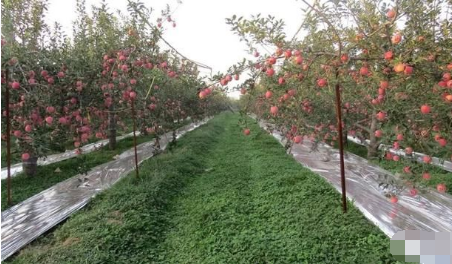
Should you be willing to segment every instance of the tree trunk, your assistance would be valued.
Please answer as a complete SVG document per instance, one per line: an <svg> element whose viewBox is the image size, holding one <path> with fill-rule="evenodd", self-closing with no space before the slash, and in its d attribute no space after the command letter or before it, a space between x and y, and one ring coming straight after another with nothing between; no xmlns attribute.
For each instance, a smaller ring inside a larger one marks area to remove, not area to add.
<svg viewBox="0 0 452 264"><path fill-rule="evenodd" d="M30 177L35 175L37 171L37 162L38 158L36 157L30 157L29 159L22 162L23 171L24 171L26 175Z"/></svg>
<svg viewBox="0 0 452 264"><path fill-rule="evenodd" d="M114 104L112 103L109 108L109 146L110 150L114 150L116 147L116 122L114 110Z"/></svg>
<svg viewBox="0 0 452 264"><path fill-rule="evenodd" d="M370 141L368 145L367 146L367 158L370 159L377 157L378 153L378 145L377 139L375 135L375 132L377 127L376 110L373 110L372 114L371 127L370 126L369 141Z"/></svg>

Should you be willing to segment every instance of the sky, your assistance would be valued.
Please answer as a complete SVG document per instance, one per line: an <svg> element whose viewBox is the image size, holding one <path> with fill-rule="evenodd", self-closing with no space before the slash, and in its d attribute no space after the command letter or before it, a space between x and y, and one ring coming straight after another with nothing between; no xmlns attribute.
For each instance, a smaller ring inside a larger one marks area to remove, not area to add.
<svg viewBox="0 0 452 264"><path fill-rule="evenodd" d="M156 11L151 21L155 22L157 15L168 3L174 12L172 17L176 22L175 29L168 23L163 26L167 28L164 34L164 38L181 53L190 59L207 65L213 68L213 73L224 72L231 66L246 57L251 57L246 51L246 45L239 41L239 37L233 33L225 22L225 18L229 18L234 15L248 17L260 13L265 16L271 15L286 22L285 32L290 39L303 21L303 14L300 1L290 0L183 0L181 5L177 0L161 0L155 1L141 0L146 6L151 7ZM58 21L69 36L72 31L72 23L76 18L76 0L50 0L48 12L46 19L51 24ZM127 0L107 0L108 6L113 10L127 11ZM89 12L91 4L98 5L101 0L86 0ZM211 71L200 69L202 75L209 75ZM230 82L229 86L235 86L241 82L242 80ZM238 98L239 91L228 94L234 98ZM260 54L266 54L263 49Z"/></svg>

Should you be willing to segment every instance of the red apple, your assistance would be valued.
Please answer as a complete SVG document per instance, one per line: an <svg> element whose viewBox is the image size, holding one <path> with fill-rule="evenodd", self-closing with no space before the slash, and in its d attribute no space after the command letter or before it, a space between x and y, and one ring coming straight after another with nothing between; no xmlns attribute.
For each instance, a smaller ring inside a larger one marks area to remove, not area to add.
<svg viewBox="0 0 452 264"><path fill-rule="evenodd" d="M385 51L384 58L386 60L392 60L393 58L393 52L391 51L387 51L386 53Z"/></svg>
<svg viewBox="0 0 452 264"><path fill-rule="evenodd" d="M317 80L317 84L319 87L323 87L327 85L327 83L326 79L321 78Z"/></svg>
<svg viewBox="0 0 452 264"><path fill-rule="evenodd" d="M299 135L294 137L294 141L297 145L298 144L302 142L302 136Z"/></svg>
<svg viewBox="0 0 452 264"><path fill-rule="evenodd" d="M265 97L268 99L270 99L272 96L273 95L271 91L267 91L265 94Z"/></svg>
<svg viewBox="0 0 452 264"><path fill-rule="evenodd" d="M14 81L11 86L13 89L19 89L20 87L20 86L19 82L15 81Z"/></svg>
<svg viewBox="0 0 452 264"><path fill-rule="evenodd" d="M398 202L398 198L396 196L392 196L390 199L390 202L394 204Z"/></svg>
<svg viewBox="0 0 452 264"><path fill-rule="evenodd" d="M394 9L390 9L387 13L386 15L389 19L393 19L396 15L396 13Z"/></svg>
<svg viewBox="0 0 452 264"><path fill-rule="evenodd" d="M53 117L49 116L45 118L46 123L50 125L51 124L53 123Z"/></svg>
<svg viewBox="0 0 452 264"><path fill-rule="evenodd" d="M429 114L431 110L430 106L426 105L422 105L421 108L421 113L424 114Z"/></svg>
<svg viewBox="0 0 452 264"><path fill-rule="evenodd" d="M379 111L376 115L377 120L382 121L385 119L386 115L385 113L380 111L380 113Z"/></svg>
<svg viewBox="0 0 452 264"><path fill-rule="evenodd" d="M393 44L397 44L401 42L402 38L401 34L400 33L396 33L392 38L391 40Z"/></svg>
<svg viewBox="0 0 452 264"><path fill-rule="evenodd" d="M276 115L278 112L278 107L277 106L273 106L270 108L270 112L272 115Z"/></svg>
<svg viewBox="0 0 452 264"><path fill-rule="evenodd" d="M243 133L245 134L243 135L247 135L246 136L250 134L250 129L244 129Z"/></svg>
<svg viewBox="0 0 452 264"><path fill-rule="evenodd" d="M374 136L378 138L382 137L383 133L381 130L376 130L374 134L376 135Z"/></svg>
<svg viewBox="0 0 452 264"><path fill-rule="evenodd" d="M423 156L423 162L428 164L431 163L432 159L430 156L426 155L427 156Z"/></svg>
<svg viewBox="0 0 452 264"><path fill-rule="evenodd" d="M267 76L269 77L273 76L275 72L274 69L270 68L269 67L266 71Z"/></svg>
<svg viewBox="0 0 452 264"><path fill-rule="evenodd" d="M431 179L431 175L427 172L424 172L422 176L423 179L426 180L430 180Z"/></svg>
<svg viewBox="0 0 452 264"><path fill-rule="evenodd" d="M437 191L441 193L445 193L446 191L446 185L443 183L439 184L437 186Z"/></svg>
<svg viewBox="0 0 452 264"><path fill-rule="evenodd" d="M24 160L24 161L29 159L30 158L30 154L28 153L23 153L21 156L22 160Z"/></svg>

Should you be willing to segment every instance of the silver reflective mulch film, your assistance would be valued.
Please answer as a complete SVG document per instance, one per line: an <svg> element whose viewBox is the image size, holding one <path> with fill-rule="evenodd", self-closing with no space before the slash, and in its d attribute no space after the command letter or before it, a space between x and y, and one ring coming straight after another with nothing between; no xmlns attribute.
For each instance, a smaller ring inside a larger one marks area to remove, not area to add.
<svg viewBox="0 0 452 264"><path fill-rule="evenodd" d="M2 212L1 217L2 221L1 230L2 234L1 241L1 259L2 261L68 217L73 213L85 206L94 196L104 190L109 188L119 180L130 172L135 169L134 156L134 150L132 149L121 154L117 159L98 166L91 169L87 175L78 175L55 185L52 187ZM138 157L140 163L145 160L153 156L154 148L154 141L138 144ZM177 131L178 138L187 132L195 129L208 121L208 119L200 122L187 125ZM168 132L160 138L160 145L163 150L172 139L172 132Z"/></svg>
<svg viewBox="0 0 452 264"><path fill-rule="evenodd" d="M398 196L399 202L393 205L385 195L392 190L382 187L381 183L382 179L397 179L389 172L369 162L365 159L348 152L345 157L346 179L346 190L348 199L352 200L354 204L366 217L383 231L389 237L402 230L418 230L440 232L452 232L452 195L439 193L435 190L430 190L425 193L420 193L413 198L406 187ZM339 157L339 151L325 144L318 144L315 152L311 150L312 143L306 138L302 144L294 144L291 150L293 157L300 163L328 181L337 191L341 192L341 187ZM285 142L280 132L271 129L271 125L262 120L258 122L262 128L270 130L272 134L283 146Z"/></svg>

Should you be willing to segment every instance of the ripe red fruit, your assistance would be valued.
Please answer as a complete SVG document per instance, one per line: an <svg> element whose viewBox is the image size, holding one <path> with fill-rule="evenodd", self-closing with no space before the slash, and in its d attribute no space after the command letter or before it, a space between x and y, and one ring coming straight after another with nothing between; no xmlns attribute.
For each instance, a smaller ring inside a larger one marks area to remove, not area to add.
<svg viewBox="0 0 452 264"><path fill-rule="evenodd" d="M429 114L431 110L430 106L426 105L422 105L421 108L421 113L424 114Z"/></svg>
<svg viewBox="0 0 452 264"><path fill-rule="evenodd" d="M235 80L239 80L239 74L236 74L234 78Z"/></svg>
<svg viewBox="0 0 452 264"><path fill-rule="evenodd" d="M393 58L393 52L391 51L387 51L386 53L385 51L384 58L386 60L392 60Z"/></svg>
<svg viewBox="0 0 452 264"><path fill-rule="evenodd" d="M374 136L378 138L382 137L383 133L381 130L376 130L374 134L376 135Z"/></svg>
<svg viewBox="0 0 452 264"><path fill-rule="evenodd" d="M322 79L318 79L317 81L317 85L320 87L323 87L327 85L327 83L326 79L320 78Z"/></svg>
<svg viewBox="0 0 452 264"><path fill-rule="evenodd" d="M392 196L390 199L390 202L394 204L398 202L398 198L396 196Z"/></svg>
<svg viewBox="0 0 452 264"><path fill-rule="evenodd" d="M378 112L376 115L377 120L382 121L385 119L386 115L384 112Z"/></svg>
<svg viewBox="0 0 452 264"><path fill-rule="evenodd" d="M437 191L441 193L445 193L446 191L446 185L443 183L439 184L437 186Z"/></svg>
<svg viewBox="0 0 452 264"><path fill-rule="evenodd" d="M449 73L444 73L442 78L444 81L448 81L451 80L451 74Z"/></svg>
<svg viewBox="0 0 452 264"><path fill-rule="evenodd" d="M259 57L260 53L259 55L259 52L255 51L254 56L255 57Z"/></svg>
<svg viewBox="0 0 452 264"><path fill-rule="evenodd" d="M46 123L50 125L51 124L53 123L53 117L49 116L45 118Z"/></svg>
<svg viewBox="0 0 452 264"><path fill-rule="evenodd" d="M63 72L58 72L57 76L60 78L63 78L65 75L65 73Z"/></svg>
<svg viewBox="0 0 452 264"><path fill-rule="evenodd" d="M431 163L432 159L430 156L426 155L427 156L423 156L423 162L428 164Z"/></svg>
<svg viewBox="0 0 452 264"><path fill-rule="evenodd" d="M410 195L412 196L416 196L418 193L417 189L414 188L410 190Z"/></svg>
<svg viewBox="0 0 452 264"><path fill-rule="evenodd" d="M80 147L80 143L81 144L79 141L75 141L74 144L75 149L76 148Z"/></svg>
<svg viewBox="0 0 452 264"><path fill-rule="evenodd" d="M393 19L396 15L396 13L394 9L390 9L387 13L386 15L389 19Z"/></svg>
<svg viewBox="0 0 452 264"><path fill-rule="evenodd" d="M13 132L13 135L18 138L21 137L22 133L21 131L17 130Z"/></svg>
<svg viewBox="0 0 452 264"><path fill-rule="evenodd" d="M206 96L206 92L205 91L201 91L199 94L199 98L202 99L204 99Z"/></svg>
<svg viewBox="0 0 452 264"><path fill-rule="evenodd" d="M389 82L387 81L380 81L380 88L383 89L387 89L389 86Z"/></svg>
<svg viewBox="0 0 452 264"><path fill-rule="evenodd" d="M130 79L130 83L131 85L135 85L137 83L136 79Z"/></svg>
<svg viewBox="0 0 452 264"><path fill-rule="evenodd" d="M268 99L272 97L272 92L271 91L267 91L265 94L265 97Z"/></svg>
<svg viewBox="0 0 452 264"><path fill-rule="evenodd" d="M148 104L148 108L152 111L156 109L157 105L153 103L152 102L149 106Z"/></svg>
<svg viewBox="0 0 452 264"><path fill-rule="evenodd" d="M285 58L287 59L291 57L292 55L292 51L289 49L285 51L284 54Z"/></svg>
<svg viewBox="0 0 452 264"><path fill-rule="evenodd" d="M391 40L393 44L397 44L401 42L402 38L402 36L398 33L396 33L392 38Z"/></svg>
<svg viewBox="0 0 452 264"><path fill-rule="evenodd" d="M446 139L442 138L441 137L438 141L438 142L441 147L445 147L447 143Z"/></svg>
<svg viewBox="0 0 452 264"><path fill-rule="evenodd" d="M426 180L430 180L431 179L431 175L427 172L424 172L422 176L423 179Z"/></svg>
<svg viewBox="0 0 452 264"><path fill-rule="evenodd" d="M303 58L300 56L296 56L295 59L295 63L299 65L301 65L303 61Z"/></svg>
<svg viewBox="0 0 452 264"><path fill-rule="evenodd" d="M46 70L42 70L41 72L41 76L44 77L45 77L49 74L48 73Z"/></svg>
<svg viewBox="0 0 452 264"><path fill-rule="evenodd" d="M55 108L52 106L48 106L46 109L47 113L54 113L55 112Z"/></svg>
<svg viewBox="0 0 452 264"><path fill-rule="evenodd" d="M232 79L231 75L226 75L225 78L227 81L228 82L232 81Z"/></svg>
<svg viewBox="0 0 452 264"><path fill-rule="evenodd" d="M409 166L405 166L403 169L404 173L411 174L411 168Z"/></svg>
<svg viewBox="0 0 452 264"><path fill-rule="evenodd" d="M59 123L64 125L68 123L68 120L64 117L60 117L59 119Z"/></svg>
<svg viewBox="0 0 452 264"><path fill-rule="evenodd" d="M12 83L12 88L15 89L19 89L20 87L20 86L19 82L15 81Z"/></svg>
<svg viewBox="0 0 452 264"><path fill-rule="evenodd" d="M24 153L21 155L23 161L24 160L28 160L30 158L30 154L28 153Z"/></svg>
<svg viewBox="0 0 452 264"><path fill-rule="evenodd" d="M408 65L406 65L404 71L405 74L408 75L412 74L413 70L413 67Z"/></svg>
<svg viewBox="0 0 452 264"><path fill-rule="evenodd" d="M369 69L366 67L361 67L360 70L360 74L363 75L368 75L369 73Z"/></svg>
<svg viewBox="0 0 452 264"><path fill-rule="evenodd" d="M136 92L132 91L129 93L129 97L132 99L135 99L137 95Z"/></svg>
<svg viewBox="0 0 452 264"><path fill-rule="evenodd" d="M32 126L30 125L26 125L25 128L26 133L27 132L31 132L32 130Z"/></svg>
<svg viewBox="0 0 452 264"><path fill-rule="evenodd" d="M399 149L400 147L400 143L396 141L396 142L393 143L393 148L395 149Z"/></svg>
<svg viewBox="0 0 452 264"><path fill-rule="evenodd" d="M343 63L347 62L349 58L348 55L349 54L343 54L342 53L341 60Z"/></svg>
<svg viewBox="0 0 452 264"><path fill-rule="evenodd" d="M250 134L250 129L244 129L243 133L245 134L243 135L247 135L246 136Z"/></svg>
<svg viewBox="0 0 452 264"><path fill-rule="evenodd" d="M273 106L270 108L270 112L272 115L276 115L278 112L278 107L277 106Z"/></svg>
<svg viewBox="0 0 452 264"><path fill-rule="evenodd" d="M267 62L271 65L275 64L276 62L276 58L272 57L271 57L267 59Z"/></svg>
<svg viewBox="0 0 452 264"><path fill-rule="evenodd" d="M402 141L404 138L402 134L398 134L397 136L397 140Z"/></svg>
<svg viewBox="0 0 452 264"><path fill-rule="evenodd" d="M290 96L294 96L296 94L296 90L294 89L290 89L288 92L288 93Z"/></svg>
<svg viewBox="0 0 452 264"><path fill-rule="evenodd" d="M278 82L281 86L282 85L285 83L285 79L282 77L281 76L278 80Z"/></svg>
<svg viewBox="0 0 452 264"><path fill-rule="evenodd" d="M397 155L395 155L392 157L393 161L397 161L396 162L400 160L400 157Z"/></svg>
<svg viewBox="0 0 452 264"><path fill-rule="evenodd" d="M273 76L275 72L274 69L270 68L269 67L266 71L267 76L269 77Z"/></svg>
<svg viewBox="0 0 452 264"><path fill-rule="evenodd" d="M298 144L302 142L302 136L298 136L300 135L294 137L294 141L297 145Z"/></svg>

